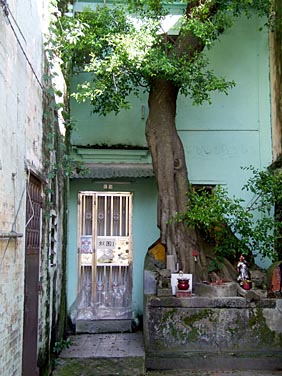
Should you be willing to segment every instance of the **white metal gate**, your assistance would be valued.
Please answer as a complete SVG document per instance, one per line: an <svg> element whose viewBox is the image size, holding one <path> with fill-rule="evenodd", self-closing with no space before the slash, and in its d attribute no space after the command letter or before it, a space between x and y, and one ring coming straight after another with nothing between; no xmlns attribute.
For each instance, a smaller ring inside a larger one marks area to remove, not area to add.
<svg viewBox="0 0 282 376"><path fill-rule="evenodd" d="M132 268L132 193L106 192L79 192L78 229L78 271L79 275L78 282L78 305L77 318L86 320L109 319L131 319Z"/></svg>

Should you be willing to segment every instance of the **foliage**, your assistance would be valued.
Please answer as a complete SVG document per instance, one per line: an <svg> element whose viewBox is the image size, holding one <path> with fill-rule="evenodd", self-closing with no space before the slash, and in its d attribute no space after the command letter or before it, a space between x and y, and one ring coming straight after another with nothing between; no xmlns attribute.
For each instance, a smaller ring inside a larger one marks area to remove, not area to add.
<svg viewBox="0 0 282 376"><path fill-rule="evenodd" d="M149 90L155 78L171 81L178 88L182 94L190 96L196 105L206 101L210 102L210 92L215 91L227 93L234 83L216 75L209 67L209 62L204 52L205 47L209 48L225 29L231 26L235 17L243 13L250 17L254 9L261 15L268 14L270 7L270 0L223 0L183 1L182 14L177 23L179 31L178 37L169 35L163 30L163 21L174 1L137 0L119 2L119 6L97 6L94 12L89 9L77 14L72 18L64 16L59 19L54 31L57 44L56 53L61 56L64 72L69 76L74 72L88 72L87 80L79 85L74 97L79 101L89 100L92 105L93 111L105 115L109 112L113 111L117 113L120 109L129 107L128 96L132 93L138 95L140 89Z"/></svg>
<svg viewBox="0 0 282 376"><path fill-rule="evenodd" d="M60 354L62 350L69 348L72 344L70 338L66 338L68 339L65 339L55 342L53 349L53 353L57 355L59 355Z"/></svg>
<svg viewBox="0 0 282 376"><path fill-rule="evenodd" d="M282 206L282 177L281 173L269 170L259 171L253 167L245 168L251 171L252 175L242 189L250 192L254 195L251 203L247 204L245 200L234 197L229 197L227 190L220 186L211 193L204 191L192 191L189 194L189 202L186 212L178 214L173 220L184 222L188 226L201 230L205 235L207 241L215 244L215 255L227 257L234 256L238 247L243 254L248 254L250 250L254 255L258 255L262 257L268 257L274 261L277 259L277 253L275 249L275 241L281 237L282 225L281 221L276 221L273 214L274 206Z"/></svg>
<svg viewBox="0 0 282 376"><path fill-rule="evenodd" d="M65 25L59 21L68 17L66 16L60 17L60 13L58 7L62 12L70 2L64 1L59 1L53 0L53 6L52 21L49 30L49 34L45 36L45 50L47 61L46 73L43 75L45 107L43 115L44 122L48 128L45 133L45 145L50 155L57 156L57 158L49 161L48 169L48 177L51 181L57 176L61 176L66 178L71 176L73 172L84 174L88 171L82 162L75 160L71 153L68 138L71 132L76 126L75 121L71 118L69 110L69 99L67 91L64 87L62 80L58 80L58 50L61 51L59 55L66 60L71 53L63 48L57 36L61 33L58 30L58 24L61 28ZM57 134L54 130L58 128L58 118L60 120L65 129L65 135ZM64 78L68 79L70 72L70 68L68 64L64 64ZM66 81L67 87L69 89L70 80ZM58 90L58 82L62 90ZM49 193L52 194L52 188Z"/></svg>

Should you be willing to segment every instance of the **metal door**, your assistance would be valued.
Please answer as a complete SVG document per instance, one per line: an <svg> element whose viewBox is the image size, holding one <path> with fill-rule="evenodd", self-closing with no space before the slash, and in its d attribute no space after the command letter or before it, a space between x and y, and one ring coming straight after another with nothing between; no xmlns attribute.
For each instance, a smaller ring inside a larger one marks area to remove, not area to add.
<svg viewBox="0 0 282 376"><path fill-rule="evenodd" d="M34 176L30 176L29 182L27 186L26 211L25 255L25 272L24 317L23 340L23 357L22 376L35 376L39 374L37 366L37 341L38 319L38 303L39 281L39 262L41 231L41 209L42 205L41 184Z"/></svg>
<svg viewBox="0 0 282 376"><path fill-rule="evenodd" d="M131 319L132 261L132 193L104 192L79 192L79 214L78 219L79 225L78 236L78 290L79 302L77 318L86 320L123 319Z"/></svg>

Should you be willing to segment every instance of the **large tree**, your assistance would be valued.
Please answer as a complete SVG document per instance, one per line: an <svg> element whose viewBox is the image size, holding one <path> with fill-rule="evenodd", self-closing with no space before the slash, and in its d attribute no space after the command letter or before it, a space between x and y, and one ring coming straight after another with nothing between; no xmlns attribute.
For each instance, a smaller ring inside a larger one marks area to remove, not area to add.
<svg viewBox="0 0 282 376"><path fill-rule="evenodd" d="M266 17L270 11L271 0L183 0L183 12L176 25L177 32L172 35L166 31L165 20L173 1L151 0L121 1L118 6L98 6L94 11L87 10L71 18L65 17L60 19L61 29L59 40L65 69L73 68L72 72L88 71L87 80L79 86L75 98L80 101L90 100L94 112L105 115L111 111L117 112L122 108L128 108L130 95L144 90L148 91L149 114L146 123L146 138L152 156L153 166L158 188L158 225L161 236L161 241L166 247L168 253L176 255L184 271L194 274L196 279L205 281L208 277L206 255L201 236L192 228L186 227L182 222L170 220L177 213L185 212L189 206L189 182L183 146L176 129L176 104L179 93L192 98L196 105L210 100L210 93L215 90L226 93L235 84L217 76L210 68L205 52L232 23L235 18L245 12L249 17L255 13ZM198 262L194 263L193 250L198 252Z"/></svg>

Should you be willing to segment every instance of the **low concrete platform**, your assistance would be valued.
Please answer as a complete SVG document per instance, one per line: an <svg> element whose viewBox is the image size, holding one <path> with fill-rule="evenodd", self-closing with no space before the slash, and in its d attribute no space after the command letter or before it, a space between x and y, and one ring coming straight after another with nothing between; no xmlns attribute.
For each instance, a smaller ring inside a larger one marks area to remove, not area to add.
<svg viewBox="0 0 282 376"><path fill-rule="evenodd" d="M193 370L226 370L235 369L244 371L249 369L264 370L282 370L282 299L264 299L253 300L240 297L220 297L212 298L195 296L183 298L148 295L145 298L144 327L144 336L146 352L146 368L156 370L180 369Z"/></svg>

